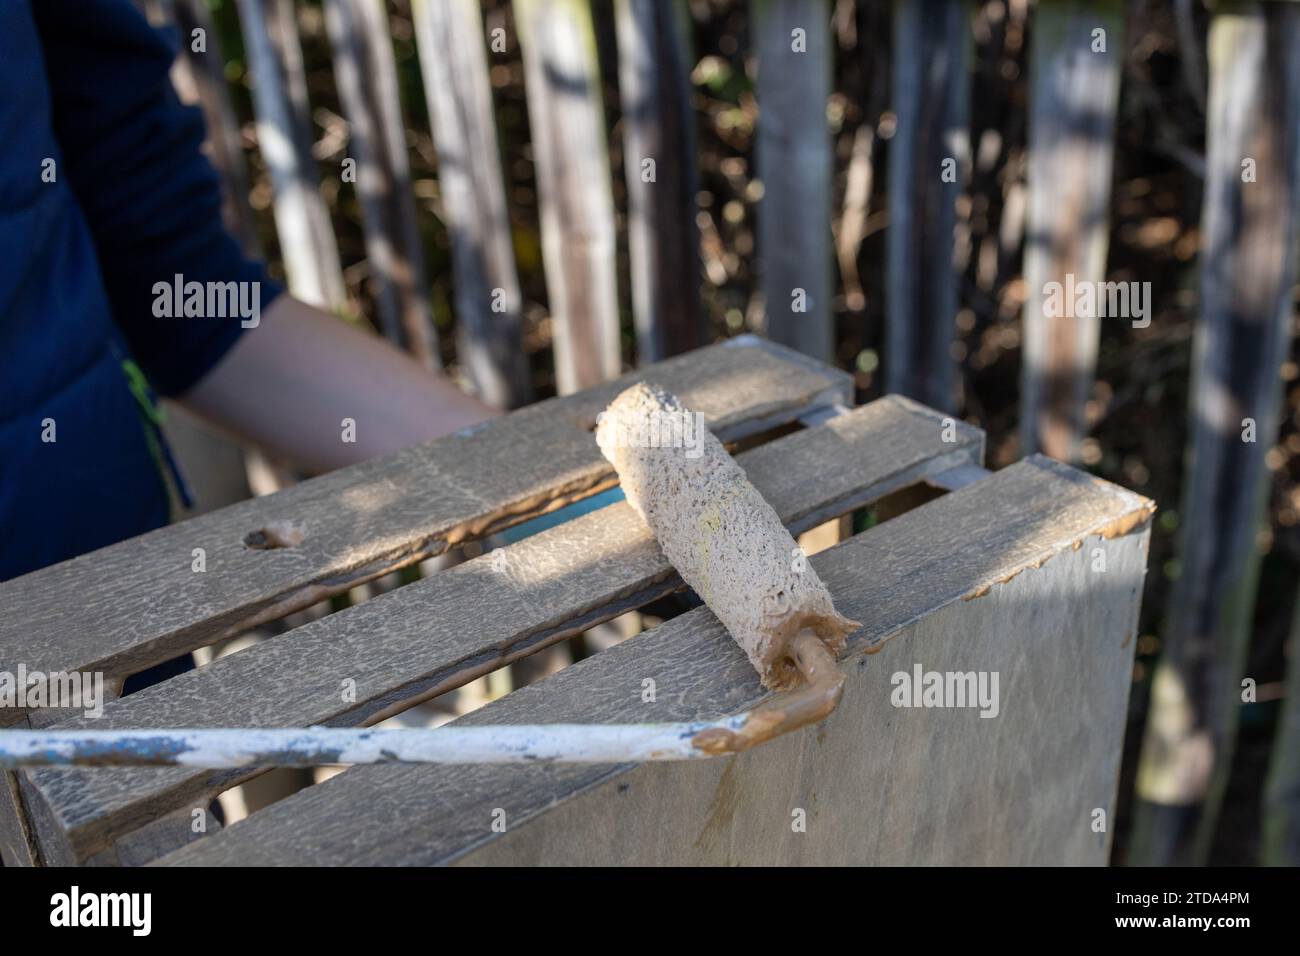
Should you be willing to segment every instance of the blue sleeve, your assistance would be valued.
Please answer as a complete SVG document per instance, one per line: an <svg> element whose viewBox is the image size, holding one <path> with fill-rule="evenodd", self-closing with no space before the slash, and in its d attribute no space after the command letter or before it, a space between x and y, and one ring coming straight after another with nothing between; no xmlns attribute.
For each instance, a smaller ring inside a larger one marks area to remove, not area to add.
<svg viewBox="0 0 1300 956"><path fill-rule="evenodd" d="M62 155L58 174L67 180L90 226L115 318L135 358L158 391L167 395L181 394L206 374L232 346L243 330L239 316L155 317L155 284L183 276L185 283L257 283L262 309L282 290L267 277L263 264L246 258L221 221L221 181L201 150L205 128L200 110L180 104L168 76L175 54L174 39L154 30L129 0L39 0L31 4L44 49L56 136Z"/></svg>

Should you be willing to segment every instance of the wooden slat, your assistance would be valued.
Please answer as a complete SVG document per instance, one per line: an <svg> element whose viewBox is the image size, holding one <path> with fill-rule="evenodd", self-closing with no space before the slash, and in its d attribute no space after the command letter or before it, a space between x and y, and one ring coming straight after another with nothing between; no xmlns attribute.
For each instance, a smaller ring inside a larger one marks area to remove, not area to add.
<svg viewBox="0 0 1300 956"><path fill-rule="evenodd" d="M264 120L288 122L280 130L291 138L295 164L285 170L301 190L301 195L286 195L283 203L286 216L298 215L304 222L296 228L307 230L306 237L312 248L303 254L314 257L320 285L332 308L340 308L346 294L335 238L329 212L320 191L321 176L314 157L316 136L298 21L297 0L262 0L266 32L278 71L278 93L274 82L269 90L265 117L261 110L262 101L257 92L258 77L253 77L253 100L259 149L269 169L271 164L263 146L262 137ZM255 65L245 40L246 67L251 71ZM283 247L284 237L277 214L276 221L277 233ZM273 214L280 199L278 192L273 199ZM249 29L241 15L241 32ZM277 186L272 168L272 190ZM282 259L288 254L282 247ZM280 102L269 102L279 96Z"/></svg>
<svg viewBox="0 0 1300 956"><path fill-rule="evenodd" d="M1287 356L1295 307L1296 265L1300 242L1300 6L1280 3L1220 4L1210 29L1210 80L1201 277L1202 319L1196 330L1192 376L1192 444L1181 504L1180 574L1172 591L1136 785L1138 798L1129 859L1147 865L1204 863L1209 854L1232 762L1260 561L1256 535L1262 521L1270 476L1265 457L1278 436L1282 363ZM1246 159L1253 161L1255 176L1247 178ZM1247 418L1254 422L1253 441L1247 433Z"/></svg>
<svg viewBox="0 0 1300 956"><path fill-rule="evenodd" d="M5 866L35 866L44 864L39 847L39 838L33 827L21 794L21 785L17 774L11 770L0 771L0 861ZM121 690L121 685L115 682L103 686L105 702L118 698ZM29 726L26 719L18 719L19 727ZM176 842L173 847L182 845Z"/></svg>
<svg viewBox="0 0 1300 956"><path fill-rule="evenodd" d="M830 12L828 0L752 0L752 28L757 50L757 97L760 110L755 149L757 173L764 190L757 211L759 263L768 337L826 362L834 359L834 332L832 302L831 178L833 167L827 109L831 86Z"/></svg>
<svg viewBox="0 0 1300 956"><path fill-rule="evenodd" d="M327 210L321 198L310 151L310 122L298 35L292 0L238 0L239 15L253 88L259 149L271 174L274 197L273 212L290 291L300 299L323 308L341 309L346 299L339 257Z"/></svg>
<svg viewBox="0 0 1300 956"><path fill-rule="evenodd" d="M649 769L630 766L374 766L353 768L162 860L168 864L427 864L457 859L568 862L1104 862L1108 838L1090 830L1092 808L1113 808L1150 509L1147 500L1045 459L1036 457L901 516L811 559L842 611L863 622L844 664L853 682L839 713L826 723L730 760ZM706 608L699 608L462 718L463 723L696 719L739 711L765 696L749 663ZM890 669L1000 669L1002 718L985 721L972 712L896 711L888 706ZM809 834L792 837L790 803L807 808ZM493 809L505 810L508 834L494 853ZM1092 572L1097 547L1107 555L1106 572ZM642 700L643 681L655 680L655 701ZM881 657L865 658L894 636Z"/></svg>
<svg viewBox="0 0 1300 956"><path fill-rule="evenodd" d="M886 233L886 390L907 395L945 412L955 408L953 342L955 334L959 276L954 262L956 210L969 163L971 8L969 0L899 0L894 6L893 109L899 123L889 146L889 228Z"/></svg>
<svg viewBox="0 0 1300 956"><path fill-rule="evenodd" d="M354 725L370 723L431 694L457 687L503 664L668 593L681 584L645 526L627 504L617 503L351 609L297 629L288 639L264 643L118 701L90 724L80 719L65 726L137 727ZM954 443L944 442L937 416L902 398L888 398L743 453L738 458L755 484L796 533L957 466L979 464L983 434L965 426ZM188 769L80 770L57 769L32 773L28 795L48 859L66 863L172 808L227 788L250 774L246 771L196 771ZM356 681L356 701L344 703L337 688L344 677Z"/></svg>
<svg viewBox="0 0 1300 956"><path fill-rule="evenodd" d="M86 860L83 865L106 867L145 865L172 851L220 830L222 826L211 815L206 804L190 808L186 808L154 821L135 831L113 845ZM201 810L205 815L204 822L205 830L196 833L194 810Z"/></svg>
<svg viewBox="0 0 1300 956"><path fill-rule="evenodd" d="M25 810L22 804L17 775L10 771L0 772L0 862L7 867L38 865L39 857L35 843L35 836L31 834Z"/></svg>
<svg viewBox="0 0 1300 956"><path fill-rule="evenodd" d="M1086 432L1085 409L1094 376L1101 320L1094 315L1076 315L1073 301L1067 301L1064 315L1047 315L1046 284L1074 279L1073 288L1104 282L1109 233L1108 220L1115 121L1124 51L1124 11L1120 0L1043 0L1035 12L1032 25L1031 87L1028 132L1028 192L1021 409L1022 452L1042 451L1061 460L1076 461ZM1093 52L1093 30L1105 29L1106 52ZM1112 322L1130 321L1117 316Z"/></svg>
<svg viewBox="0 0 1300 956"><path fill-rule="evenodd" d="M522 343L521 298L506 203L479 3L475 0L414 0L412 14L437 160L438 181L452 246L458 358L480 398L497 408L516 408L532 398L527 359Z"/></svg>
<svg viewBox="0 0 1300 956"><path fill-rule="evenodd" d="M621 359L615 254L614 212L597 51L590 5L584 0L514 0L513 9L524 63L525 87L537 180L547 292L554 329L555 373L559 393L565 394L598 384L619 374Z"/></svg>
<svg viewBox="0 0 1300 956"><path fill-rule="evenodd" d="M418 231L391 38L382 0L327 0L324 5L325 20L333 49L333 64L338 90L349 125L349 158L356 160L356 193L361 206L367 258L371 275L378 287L376 298L384 335L430 369L442 366L424 264L425 255Z"/></svg>
<svg viewBox="0 0 1300 956"><path fill-rule="evenodd" d="M590 433L597 415L627 384L647 378L678 394L730 440L793 421L809 409L850 400L849 377L774 345L747 337L682 356L579 395L543 402L465 432L307 481L282 492L223 509L0 584L0 661L25 662L30 670L99 670L111 677L125 675L303 607L395 569L435 555L464 540L498 530L612 484L613 474ZM245 547L245 535L284 520L299 523L305 536L296 547L261 550ZM206 550L206 573L192 572L194 548ZM23 719L18 709L0 709L0 724Z"/></svg>
<svg viewBox="0 0 1300 956"><path fill-rule="evenodd" d="M625 173L628 192L628 229L633 315L637 334L638 364L647 364L700 346L707 340L700 304L700 239L696 219L697 164L688 59L690 13L684 0L619 0L615 7L619 56L619 89L623 118Z"/></svg>

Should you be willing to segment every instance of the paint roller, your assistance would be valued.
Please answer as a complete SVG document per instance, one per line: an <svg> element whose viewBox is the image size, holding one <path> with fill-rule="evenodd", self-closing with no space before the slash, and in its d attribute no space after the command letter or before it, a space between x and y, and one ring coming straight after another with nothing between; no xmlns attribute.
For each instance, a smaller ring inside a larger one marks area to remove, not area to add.
<svg viewBox="0 0 1300 956"><path fill-rule="evenodd" d="M829 592L775 512L698 415L663 390L641 382L620 394L600 417L595 435L602 452L615 468L627 500L652 530L670 563L712 611L748 657L766 688L784 691L803 681L806 689L754 712L737 740L720 733L705 738L708 749L737 750L825 717L837 706L844 684L835 662L849 635L861 625L836 612Z"/></svg>
<svg viewBox="0 0 1300 956"><path fill-rule="evenodd" d="M710 721L660 724L598 725L582 724L516 725L389 730L343 728L110 731L0 731L0 767L51 765L180 765L208 768L388 762L489 763L545 760L600 763L704 758L743 750L829 716L840 700L844 681L835 659L858 624L838 613L828 591L774 511L698 415L662 389L639 383L621 393L598 419L596 441L617 472L627 500L651 529L670 563L703 600L747 656L766 688L787 692L750 711Z"/></svg>

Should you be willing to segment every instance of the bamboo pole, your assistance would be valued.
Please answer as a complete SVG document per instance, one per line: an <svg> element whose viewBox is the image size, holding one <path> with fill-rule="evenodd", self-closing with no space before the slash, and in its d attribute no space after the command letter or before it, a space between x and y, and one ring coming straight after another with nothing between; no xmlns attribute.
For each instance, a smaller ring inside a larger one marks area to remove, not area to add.
<svg viewBox="0 0 1300 956"><path fill-rule="evenodd" d="M1098 308L1077 308L1072 296L1054 300L1047 291L1051 282L1068 289L1099 286L1105 279L1114 128L1123 56L1124 14L1119 0L1042 0L1033 16L1028 143L1027 239L1024 270L1027 293L1024 307L1020 418L1022 454L1041 451L1060 460L1077 461L1086 430L1085 409L1094 377L1100 331ZM1105 52L1097 50L1098 30L1104 31ZM1055 314L1055 301L1064 306L1064 314Z"/></svg>
<svg viewBox="0 0 1300 956"><path fill-rule="evenodd" d="M334 71L341 101L349 124L349 158L356 162L356 192L361 204L366 251L372 277L377 282L380 325L386 336L430 369L442 366L424 266L425 255L417 224L392 45L382 0L325 0L325 22L332 46Z"/></svg>
<svg viewBox="0 0 1300 956"><path fill-rule="evenodd" d="M887 309L885 391L904 394L939 410L953 410L955 403L952 346L955 335L959 277L954 263L957 204L969 166L969 128L971 13L967 0L932 2L901 0L895 4L893 74L893 96L897 127L889 146L889 227L886 234L886 290Z"/></svg>
<svg viewBox="0 0 1300 956"><path fill-rule="evenodd" d="M273 212L290 290L299 299L325 309L340 310L347 299L335 240L314 173L310 149L310 123L298 36L291 0L238 0L238 9L253 86L259 148L271 174L274 195Z"/></svg>
<svg viewBox="0 0 1300 956"><path fill-rule="evenodd" d="M1210 81L1201 278L1202 318L1196 334L1193 362L1191 455L1183 491L1179 576L1171 596L1162 656L1156 669L1139 770L1131 859L1138 864L1195 864L1207 860L1232 763L1260 558L1256 545L1269 480L1265 457L1278 432L1280 368L1289 342L1300 228L1300 58L1300 6L1290 3L1221 3L1212 22L1209 41ZM1274 794L1290 788L1274 776Z"/></svg>
<svg viewBox="0 0 1300 956"><path fill-rule="evenodd" d="M558 390L565 395L616 377L622 369L616 277L614 215L597 54L591 10L586 0L515 0L514 9L524 65L526 92L538 186L544 263L554 329L555 367Z"/></svg>
<svg viewBox="0 0 1300 956"><path fill-rule="evenodd" d="M506 203L479 0L414 0L412 12L432 133L437 153L439 186L451 241L455 292L457 353L475 391L485 402L502 409L521 407L533 398L522 337L521 298Z"/></svg>
<svg viewBox="0 0 1300 956"><path fill-rule="evenodd" d="M631 292L640 366L704 345L706 337L701 312L699 234L696 222L696 153L687 56L690 13L683 0L618 0L615 8L619 57L620 96L622 101L625 170L628 193L628 237L631 266Z"/></svg>
<svg viewBox="0 0 1300 956"><path fill-rule="evenodd" d="M757 96L760 109L756 145L756 167L764 190L758 206L758 248L767 337L824 361L834 360L834 321L832 312L831 143L826 111L831 89L830 12L828 0L751 0L752 28L757 47Z"/></svg>

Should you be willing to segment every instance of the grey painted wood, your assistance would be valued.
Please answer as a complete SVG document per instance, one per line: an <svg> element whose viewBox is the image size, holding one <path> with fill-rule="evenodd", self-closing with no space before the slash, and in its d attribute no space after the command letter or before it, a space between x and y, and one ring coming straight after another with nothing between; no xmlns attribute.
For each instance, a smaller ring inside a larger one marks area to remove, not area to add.
<svg viewBox="0 0 1300 956"><path fill-rule="evenodd" d="M757 59L756 96L760 109L755 144L756 171L764 190L757 209L757 246L768 337L823 361L834 360L834 324L832 306L831 178L833 166L827 111L831 83L830 6L827 0L750 0L751 28Z"/></svg>
<svg viewBox="0 0 1300 956"><path fill-rule="evenodd" d="M21 785L16 773L4 770L0 775L0 862L5 866L36 866L44 863L40 850L40 838L28 814L21 792ZM105 682L103 690L105 703L120 696L121 684ZM11 726L17 729L28 729L31 725L27 715L19 715L6 721L3 726Z"/></svg>
<svg viewBox="0 0 1300 956"><path fill-rule="evenodd" d="M886 390L911 396L938 410L955 408L953 342L955 334L959 276L954 262L957 200L963 188L969 164L971 9L968 0L899 0L894 5L893 110L899 121L889 145L889 227L886 233Z"/></svg>
<svg viewBox="0 0 1300 956"><path fill-rule="evenodd" d="M637 336L637 364L646 364L698 347L707 339L700 303L701 268L696 214L697 164L688 54L690 13L684 0L618 0L615 6L626 182L628 191L628 237L633 315Z"/></svg>
<svg viewBox="0 0 1300 956"><path fill-rule="evenodd" d="M678 394L729 441L794 421L808 409L850 400L849 377L772 344L748 336L676 358L578 395L540 403L473 429L301 483L282 492L238 504L0 584L0 661L25 662L30 670L98 670L117 678L296 610L361 583L609 486L615 480L591 433L597 413L626 385L647 378ZM298 546L265 550L245 547L246 536L277 522L297 522L305 536ZM207 572L193 572L194 548L205 549ZM18 709L0 709L0 720L21 719Z"/></svg>
<svg viewBox="0 0 1300 956"><path fill-rule="evenodd" d="M1130 858L1148 864L1201 862L1207 858L1232 761L1260 556L1256 543L1270 479L1264 457L1278 435L1282 363L1287 354L1295 308L1293 300L1300 231L1300 10L1294 4L1220 4L1211 26L1206 189L1202 222L1201 309L1193 353L1191 451L1181 505L1180 574L1172 593L1137 782L1138 806ZM1254 162L1254 181L1247 181L1246 159ZM1246 440L1247 419L1253 424L1254 440Z"/></svg>
<svg viewBox="0 0 1300 956"><path fill-rule="evenodd" d="M386 337L430 369L442 366L424 263L425 255L418 230L391 37L382 0L325 0L324 9L337 87L349 127L348 157L356 162L355 190L361 206L366 253L372 279L376 284L380 325Z"/></svg>
<svg viewBox="0 0 1300 956"><path fill-rule="evenodd" d="M425 93L437 155L438 180L452 248L458 361L463 365L477 394L496 408L514 408L526 404L532 396L527 359L522 343L521 297L506 204L479 0L414 0L412 12Z"/></svg>
<svg viewBox="0 0 1300 956"><path fill-rule="evenodd" d="M682 586L648 530L626 503L617 503L358 606L296 629L288 639L269 641L118 701L96 719L60 723L85 729L337 725L366 725L436 693L441 693ZM943 440L943 425L933 413L901 398L887 398L740 454L738 461L795 534L928 478L981 461L983 433L965 426L951 443ZM251 775L249 771L196 771L192 769L64 770L33 771L28 792L47 858L69 863L162 813L218 792ZM344 680L354 681L355 700L345 701L340 690Z"/></svg>
<svg viewBox="0 0 1300 956"><path fill-rule="evenodd" d="M291 0L238 0L239 17L252 81L259 149L272 176L273 212L290 291L300 299L326 309L341 309L346 299L337 246L315 175L310 149L310 123L297 29Z"/></svg>
<svg viewBox="0 0 1300 956"><path fill-rule="evenodd" d="M982 601L952 603L904 630L875 657L852 660L843 704L822 726L783 738L729 761L687 766L645 766L587 789L556 808L455 859L463 865L621 865L632 861L652 865L1106 865L1117 782L1138 596L1101 587L1086 596L1073 587L1088 571L1088 557L1069 551L1031 575L1022 575ZM971 710L903 710L890 706L891 674L911 671L919 663L925 670L999 673L1000 713L987 721ZM1133 536L1103 543L1109 574L1139 580L1144 569L1143 543ZM1106 813L1107 833L1091 830L1096 810ZM794 831L795 813L806 813L806 832Z"/></svg>
<svg viewBox="0 0 1300 956"><path fill-rule="evenodd" d="M450 862L905 862L1105 862L1109 837L1090 830L1094 807L1112 812L1151 509L1147 500L1037 456L896 518L810 559L843 612L864 622L843 662L852 682L840 711L830 721L737 758L689 767L509 767L355 767L163 859L163 864L420 864ZM749 708L764 696L753 669L707 608L699 608L463 717L464 723L696 719ZM888 673L920 662L928 669L1000 670L1002 717L986 721L971 711L894 711L888 706ZM789 833L795 806L808 810L808 834ZM505 813L506 835L491 830L496 809ZM642 702L646 679L655 680L655 700ZM1107 570L1093 571L1100 551Z"/></svg>
<svg viewBox="0 0 1300 956"><path fill-rule="evenodd" d="M537 180L547 292L553 324L556 383L563 395L616 377L622 367L615 256L614 209L596 44L590 6L585 0L515 0L513 8L524 63L525 87Z"/></svg>
<svg viewBox="0 0 1300 956"><path fill-rule="evenodd" d="M930 482L933 486L951 491L987 477L991 473L982 466L974 465L958 466L958 467L934 477Z"/></svg>
<svg viewBox="0 0 1300 956"><path fill-rule="evenodd" d="M31 833L25 810L22 805L20 790L16 774L4 770L0 775L0 862L7 867L38 865L39 861L35 835Z"/></svg>
<svg viewBox="0 0 1300 956"><path fill-rule="evenodd" d="M210 814L207 804L199 804L155 820L130 834L86 860L83 865L105 867L144 865L172 851L220 830L222 825ZM203 830L196 832L196 812L201 813Z"/></svg>
<svg viewBox="0 0 1300 956"><path fill-rule="evenodd" d="M1047 315L1045 286L1052 282L1099 283L1105 280L1115 116L1125 47L1123 6L1119 1L1043 0L1035 11L1032 26L1031 83L1028 130L1027 229L1024 272L1027 291L1023 314L1023 345L1020 418L1022 450L1026 453L1040 450L1061 460L1076 461L1086 430L1084 412L1094 376L1101 320L1094 315L1076 315L1072 303L1065 315ZM1093 30L1105 30L1106 52L1093 52ZM1120 316L1106 321L1130 321Z"/></svg>

